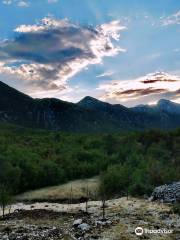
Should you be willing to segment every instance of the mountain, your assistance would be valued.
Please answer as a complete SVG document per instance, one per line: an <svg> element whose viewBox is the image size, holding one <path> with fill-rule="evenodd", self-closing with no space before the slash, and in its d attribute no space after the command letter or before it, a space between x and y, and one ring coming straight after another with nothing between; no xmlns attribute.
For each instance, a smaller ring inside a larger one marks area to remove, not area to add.
<svg viewBox="0 0 180 240"><path fill-rule="evenodd" d="M113 105L105 102L103 102L92 97L87 96L79 102L78 101L77 105L84 108L85 109L97 112L99 116L103 117L103 119L109 119L107 120L112 121L118 126L120 126L120 128L124 128L125 127L130 129L134 127L138 127L137 122L136 120L135 122L135 118L138 117L137 114L131 113L133 112L129 109L121 105L117 104ZM136 126L134 126L134 124L136 121Z"/></svg>
<svg viewBox="0 0 180 240"><path fill-rule="evenodd" d="M82 107L87 109L103 111L107 111L112 112L114 109L114 111L118 110L119 112L119 110L124 111L128 111L128 108L124 107L123 105L117 104L113 105L105 102L103 102L99 100L89 96L88 96L84 98L79 102L77 104Z"/></svg>
<svg viewBox="0 0 180 240"><path fill-rule="evenodd" d="M165 99L161 99L161 101L160 99L157 105L157 109L161 111L164 111L170 113L180 114L180 104L175 103Z"/></svg>
<svg viewBox="0 0 180 240"><path fill-rule="evenodd" d="M116 131L114 130L120 128L114 124L115 123L107 119L102 118L96 111L92 110L88 110L76 104L71 103L52 98L50 99L34 99L16 90L1 82L0 83L0 121L5 122L17 124L23 126L34 128L38 128L54 130L59 130L73 132L95 132Z"/></svg>
<svg viewBox="0 0 180 240"><path fill-rule="evenodd" d="M159 112L164 113L162 112L169 114L180 114L180 104L176 103L170 101L165 99L161 99L161 101L160 99L156 105L139 105L131 109L134 110L136 112Z"/></svg>
<svg viewBox="0 0 180 240"><path fill-rule="evenodd" d="M0 83L0 121L16 124L27 127L36 128L65 131L68 132L89 132L94 133L115 132L131 130L141 130L154 128L169 129L180 127L180 105L166 100L160 100L157 105L152 107L146 105L138 106L134 108L127 108L119 104L114 105L104 102L103 102L91 97L86 97L76 104L63 101L54 98L34 99L16 90L1 82Z"/></svg>

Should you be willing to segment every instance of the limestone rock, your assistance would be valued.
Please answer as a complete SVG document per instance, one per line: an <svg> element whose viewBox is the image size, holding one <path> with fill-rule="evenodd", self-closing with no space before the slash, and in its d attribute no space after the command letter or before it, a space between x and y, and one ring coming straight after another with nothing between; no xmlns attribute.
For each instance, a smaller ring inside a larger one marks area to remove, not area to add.
<svg viewBox="0 0 180 240"><path fill-rule="evenodd" d="M166 203L169 203L180 202L180 182L174 182L174 183L167 185L163 185L155 188L150 199L152 201L162 201Z"/></svg>
<svg viewBox="0 0 180 240"><path fill-rule="evenodd" d="M82 225L82 219L78 219L73 222L73 227L78 227L81 223Z"/></svg>
<svg viewBox="0 0 180 240"><path fill-rule="evenodd" d="M85 232L90 230L90 226L88 224L84 223L80 224L78 227L81 231Z"/></svg>

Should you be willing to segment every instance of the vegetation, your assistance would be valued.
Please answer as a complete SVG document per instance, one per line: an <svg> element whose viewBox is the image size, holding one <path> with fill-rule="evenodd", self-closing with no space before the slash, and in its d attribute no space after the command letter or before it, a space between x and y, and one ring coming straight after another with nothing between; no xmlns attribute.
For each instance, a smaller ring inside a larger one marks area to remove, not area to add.
<svg viewBox="0 0 180 240"><path fill-rule="evenodd" d="M180 129L173 132L151 131L134 133L120 134L89 135L83 134L71 134L59 132L53 132L42 130L35 130L27 129L10 125L0 124L0 182L5 183L13 189L14 193L18 193L39 188L61 184L71 180L89 178L100 174L104 190L108 196L117 195L126 195L130 194L136 196L147 194L151 191L154 186L178 180L180 179Z"/></svg>

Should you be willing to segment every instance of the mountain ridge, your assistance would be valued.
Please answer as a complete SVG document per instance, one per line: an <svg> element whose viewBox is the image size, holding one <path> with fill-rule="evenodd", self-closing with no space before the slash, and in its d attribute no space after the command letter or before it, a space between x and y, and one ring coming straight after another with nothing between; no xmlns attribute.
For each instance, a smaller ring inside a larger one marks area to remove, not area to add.
<svg viewBox="0 0 180 240"><path fill-rule="evenodd" d="M131 109L139 111L160 111L164 112L180 114L180 104L174 102L166 99L160 99L157 103L157 104L150 105L146 104L142 104L134 107L132 108Z"/></svg>
<svg viewBox="0 0 180 240"><path fill-rule="evenodd" d="M155 128L164 129L171 129L180 127L180 105L172 102L168 100L160 100L156 107L153 107L145 105L129 108L119 104L112 104L104 102L92 97L88 96L77 103L71 103L54 98L34 99L10 87L4 83L0 82L0 121L21 125L26 127L39 128L71 132L105 132L117 132L135 130L142 130ZM168 102L168 109L165 103Z"/></svg>

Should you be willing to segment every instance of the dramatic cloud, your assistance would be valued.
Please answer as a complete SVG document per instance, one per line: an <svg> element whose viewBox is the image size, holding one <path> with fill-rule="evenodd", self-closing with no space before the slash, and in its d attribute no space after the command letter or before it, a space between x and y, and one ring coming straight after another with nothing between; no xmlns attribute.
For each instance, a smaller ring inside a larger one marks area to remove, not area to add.
<svg viewBox="0 0 180 240"><path fill-rule="evenodd" d="M130 105L135 105L139 103L148 103L153 100L156 101L164 97L169 98L175 100L180 97L180 91L179 93L180 85L180 76L173 75L163 72L157 72L155 73L146 75L146 76L135 79L122 81L112 81L108 83L101 84L99 87L99 90L103 90L105 93L101 99L117 102L125 102Z"/></svg>
<svg viewBox="0 0 180 240"><path fill-rule="evenodd" d="M112 56L116 55L120 52L125 50L115 46L115 42L119 40L119 32L125 28L117 21L115 21L98 26L96 28L78 25L70 22L66 19L62 20L58 20L53 18L43 18L41 22L35 25L22 25L16 28L15 31L17 36L12 40L5 40L0 42L0 73L13 74L25 80L31 84L36 85L40 88L45 89L62 89L66 88L67 80L89 65L102 63L103 58L107 56Z"/></svg>
<svg viewBox="0 0 180 240"><path fill-rule="evenodd" d="M180 23L180 11L179 11L174 14L170 16L161 18L161 22L163 26L174 25L179 25Z"/></svg>

